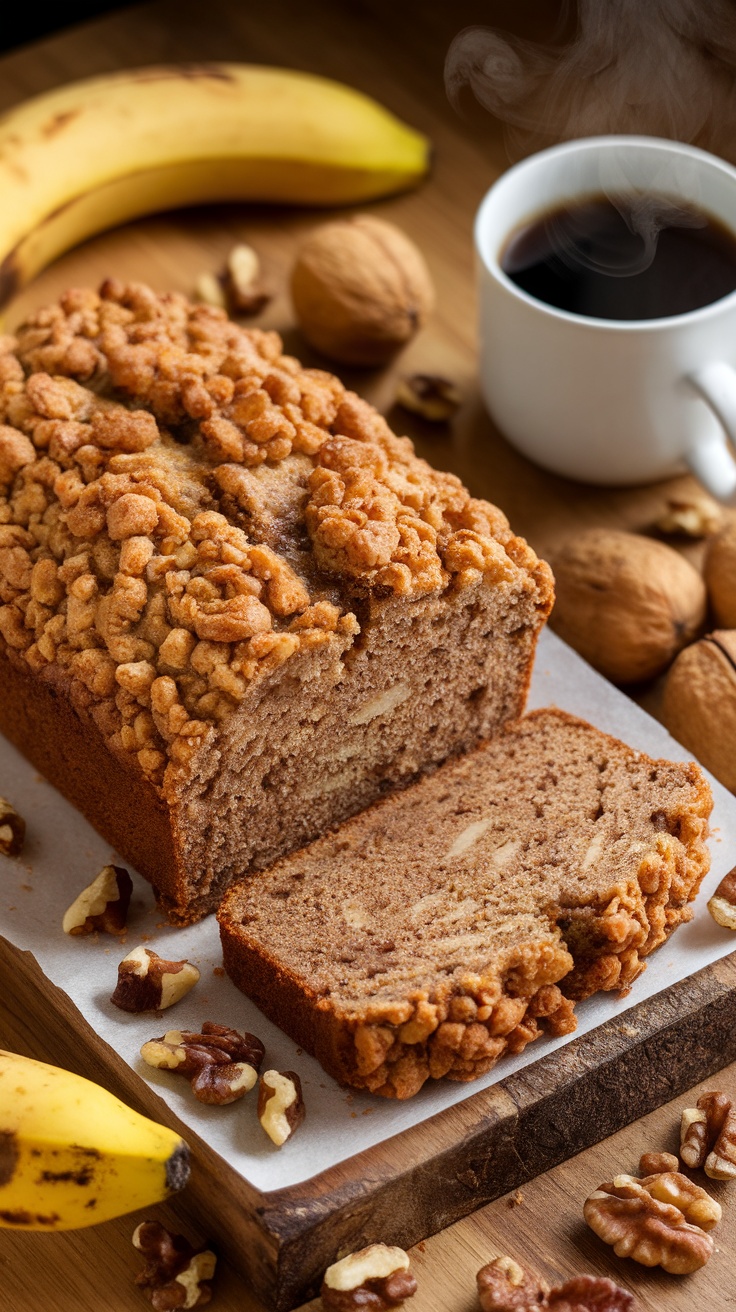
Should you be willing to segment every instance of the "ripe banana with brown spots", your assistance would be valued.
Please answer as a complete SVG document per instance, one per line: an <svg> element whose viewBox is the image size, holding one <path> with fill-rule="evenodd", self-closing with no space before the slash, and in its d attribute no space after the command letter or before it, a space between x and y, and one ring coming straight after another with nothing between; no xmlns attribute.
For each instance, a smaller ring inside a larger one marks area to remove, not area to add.
<svg viewBox="0 0 736 1312"><path fill-rule="evenodd" d="M246 200L316 205L357 203L409 187L419 180L428 167L429 142L370 98L342 84L293 70L238 64L159 66L123 71L69 84L18 105L0 119L0 305L61 253L95 233L154 211L207 202Z"/></svg>
<svg viewBox="0 0 736 1312"><path fill-rule="evenodd" d="M60 1230L86 1227L161 1201L185 1186L189 1176L189 1149L177 1133L138 1114L97 1084L64 1070L5 1051L0 1051L0 1226L19 1229Z"/></svg>

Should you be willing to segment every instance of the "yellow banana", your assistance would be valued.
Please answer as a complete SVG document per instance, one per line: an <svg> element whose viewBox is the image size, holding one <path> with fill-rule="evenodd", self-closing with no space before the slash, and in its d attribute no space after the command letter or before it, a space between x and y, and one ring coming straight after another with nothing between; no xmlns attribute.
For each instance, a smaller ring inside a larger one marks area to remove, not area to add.
<svg viewBox="0 0 736 1312"><path fill-rule="evenodd" d="M359 202L406 188L417 182L428 166L428 141L371 99L337 82L289 70L249 65L215 64L153 67L111 74L70 84L18 105L0 119L0 304L62 252L96 232L157 210L211 201L240 200L325 205Z"/></svg>
<svg viewBox="0 0 736 1312"><path fill-rule="evenodd" d="M137 1114L100 1086L64 1070L0 1050L0 1226L23 1229L56 1230L83 1228L164 1200L186 1184L189 1174L189 1148L176 1133Z"/></svg>

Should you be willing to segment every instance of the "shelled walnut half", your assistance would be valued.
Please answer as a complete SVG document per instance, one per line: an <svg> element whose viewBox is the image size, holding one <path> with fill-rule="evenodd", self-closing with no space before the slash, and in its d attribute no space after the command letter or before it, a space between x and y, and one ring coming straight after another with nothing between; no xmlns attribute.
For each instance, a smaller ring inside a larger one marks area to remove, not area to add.
<svg viewBox="0 0 736 1312"><path fill-rule="evenodd" d="M690 1274L706 1264L714 1249L713 1239L705 1231L717 1224L721 1214L720 1206L705 1191L678 1172L666 1172L638 1179L623 1174L602 1185L586 1200L583 1211L586 1222L603 1241L612 1246L618 1257L629 1257L647 1267L659 1266L671 1274Z"/></svg>
<svg viewBox="0 0 736 1312"><path fill-rule="evenodd" d="M168 1031L162 1038L149 1041L141 1049L141 1055L146 1063L152 1067L181 1074L190 1080L193 1093L200 1102L212 1105L227 1105L244 1096L257 1082L259 1069L265 1054L265 1047L254 1034L244 1033L210 1022L205 1022L200 1033L177 1030Z"/></svg>

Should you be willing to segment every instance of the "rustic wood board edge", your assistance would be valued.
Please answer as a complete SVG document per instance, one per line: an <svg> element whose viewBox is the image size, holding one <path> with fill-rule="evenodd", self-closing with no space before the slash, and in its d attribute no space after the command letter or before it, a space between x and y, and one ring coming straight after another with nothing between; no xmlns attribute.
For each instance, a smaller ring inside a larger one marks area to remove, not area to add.
<svg viewBox="0 0 736 1312"><path fill-rule="evenodd" d="M281 1312L314 1293L323 1269L337 1254L380 1239L408 1247L601 1140L736 1059L736 952L486 1090L476 1093L457 1106L297 1186L265 1194L252 1188L168 1111L139 1077L96 1035L65 994L47 981L32 956L4 944L0 959L0 990L7 1016L0 1019L29 1055L68 1065L69 1031L78 1042L77 1070L100 1081L141 1110L171 1124L193 1142L195 1166L190 1187L176 1204L184 1217L211 1235L213 1214L217 1217L217 1242L260 1297Z"/></svg>

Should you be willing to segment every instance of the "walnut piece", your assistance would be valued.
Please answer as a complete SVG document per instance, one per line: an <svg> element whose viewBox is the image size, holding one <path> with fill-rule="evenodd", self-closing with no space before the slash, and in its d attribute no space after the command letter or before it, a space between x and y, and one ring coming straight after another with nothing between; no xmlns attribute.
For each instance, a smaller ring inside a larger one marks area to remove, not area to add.
<svg viewBox="0 0 736 1312"><path fill-rule="evenodd" d="M736 931L736 866L720 882L714 893L707 903L708 909L713 919L722 927Z"/></svg>
<svg viewBox="0 0 736 1312"><path fill-rule="evenodd" d="M196 1098L201 1102L212 1105L226 1105L237 1100L254 1087L265 1052L264 1044L253 1034L239 1032L212 1022L205 1022L200 1033L177 1030L168 1031L162 1038L146 1042L141 1049L141 1055L147 1064L158 1069L170 1070L188 1078Z"/></svg>
<svg viewBox="0 0 736 1312"><path fill-rule="evenodd" d="M150 949L142 946L135 949L122 960L118 967L118 982L110 1001L122 1010L134 1013L163 1010L173 1005L188 993L200 979L198 968L187 961L167 961Z"/></svg>
<svg viewBox="0 0 736 1312"><path fill-rule="evenodd" d="M677 1157L673 1154L665 1152L647 1152L640 1157L639 1170L640 1176L644 1177L662 1173L675 1172L679 1171L679 1162Z"/></svg>
<svg viewBox="0 0 736 1312"><path fill-rule="evenodd" d="M271 294L262 285L260 279L261 270L259 257L252 247L245 244L238 244L231 249L227 258L225 270L222 280L227 304L230 313L237 316L250 316L258 314L272 299Z"/></svg>
<svg viewBox="0 0 736 1312"><path fill-rule="evenodd" d="M655 527L662 533L699 539L717 532L723 521L723 510L714 500L703 493L696 491L667 498L665 509L655 521Z"/></svg>
<svg viewBox="0 0 736 1312"><path fill-rule="evenodd" d="M537 1309L552 1309L556 1312L634 1312L635 1301L632 1295L606 1278L587 1275L578 1276L550 1289L546 1282L530 1275L512 1259L506 1256L499 1256L480 1270L476 1276L481 1312L533 1312Z"/></svg>
<svg viewBox="0 0 736 1312"><path fill-rule="evenodd" d="M8 800L0 795L0 854L7 856L16 856L21 853L24 841L26 829L25 821Z"/></svg>
<svg viewBox="0 0 736 1312"><path fill-rule="evenodd" d="M89 935L96 931L117 935L121 934L125 929L132 890L132 881L127 869L108 864L100 872L96 879L81 892L65 913L62 923L63 932L72 935Z"/></svg>
<svg viewBox="0 0 736 1312"><path fill-rule="evenodd" d="M171 1233L158 1223L149 1221L140 1224L133 1233L132 1241L134 1246L147 1260L146 1266L135 1278L136 1285L143 1289L156 1312L171 1312L175 1309L193 1309L209 1303L212 1297L211 1281L214 1275L217 1261L215 1254L209 1249L196 1250L183 1236Z"/></svg>
<svg viewBox="0 0 736 1312"><path fill-rule="evenodd" d="M551 1290L546 1306L554 1312L634 1312L637 1305L633 1295L623 1289L608 1278L585 1275L574 1278Z"/></svg>
<svg viewBox="0 0 736 1312"><path fill-rule="evenodd" d="M703 1167L710 1178L724 1180L736 1179L736 1111L730 1097L721 1091L709 1091L699 1097L696 1108L685 1109L682 1114L680 1155L684 1163L691 1168Z"/></svg>
<svg viewBox="0 0 736 1312"><path fill-rule="evenodd" d="M688 1274L702 1267L711 1256L714 1248L713 1240L700 1226L687 1220L686 1215L713 1216L717 1206L705 1192L677 1172L638 1180L626 1174L602 1185L584 1202L584 1218L591 1229L621 1257L629 1257L647 1267L660 1266L670 1274ZM662 1196L655 1198L654 1189Z"/></svg>
<svg viewBox="0 0 736 1312"><path fill-rule="evenodd" d="M418 373L404 377L399 381L395 399L397 404L430 422L439 423L446 423L458 409L462 400L461 394L454 383L438 375Z"/></svg>
<svg viewBox="0 0 736 1312"><path fill-rule="evenodd" d="M220 278L210 271L203 271L197 278L193 289L194 299L198 302L216 308L226 309L227 301L224 287Z"/></svg>
<svg viewBox="0 0 736 1312"><path fill-rule="evenodd" d="M545 1307L550 1286L527 1273L521 1266L508 1256L500 1255L478 1271L476 1278L480 1306L483 1312L529 1312L538 1307Z"/></svg>
<svg viewBox="0 0 736 1312"><path fill-rule="evenodd" d="M305 1108L299 1076L291 1071L280 1072L268 1069L261 1077L259 1086L258 1105L258 1118L265 1132L277 1147L281 1147L293 1134L305 1118Z"/></svg>
<svg viewBox="0 0 736 1312"><path fill-rule="evenodd" d="M347 1256L330 1266L325 1273L320 1293L323 1306L333 1312L349 1312L353 1309L369 1309L373 1312L382 1312L401 1303L416 1292L417 1282L411 1271L409 1257L403 1249L382 1244L373 1244Z"/></svg>

